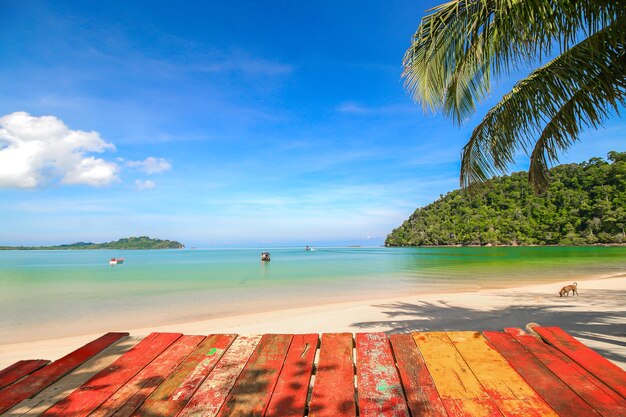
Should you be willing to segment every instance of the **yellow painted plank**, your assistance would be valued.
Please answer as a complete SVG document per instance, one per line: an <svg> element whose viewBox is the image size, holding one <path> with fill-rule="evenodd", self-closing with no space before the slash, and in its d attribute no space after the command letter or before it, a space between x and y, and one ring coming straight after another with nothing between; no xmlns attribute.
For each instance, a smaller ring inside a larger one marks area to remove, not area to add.
<svg viewBox="0 0 626 417"><path fill-rule="evenodd" d="M502 417L502 415L494 403L488 398L484 398L480 399L443 399L442 401L449 417Z"/></svg>
<svg viewBox="0 0 626 417"><path fill-rule="evenodd" d="M537 394L532 389L510 365L506 359L498 352L487 344L487 342L479 332L466 331L464 332L446 332L454 345L484 387L488 390L490 395L507 399L519 399L536 398Z"/></svg>
<svg viewBox="0 0 626 417"><path fill-rule="evenodd" d="M488 396L474 375L445 332L418 332L412 334L415 341L421 352L425 362L441 398L444 399L456 399L487 398Z"/></svg>
<svg viewBox="0 0 626 417"><path fill-rule="evenodd" d="M526 382L499 352L490 346L484 337L478 332L464 331L466 332L447 332L448 336L475 376L504 415L511 416L526 416L559 417Z"/></svg>
<svg viewBox="0 0 626 417"><path fill-rule="evenodd" d="M530 399L526 400L504 399L494 400L497 406L505 417L558 417L560 416L545 403Z"/></svg>

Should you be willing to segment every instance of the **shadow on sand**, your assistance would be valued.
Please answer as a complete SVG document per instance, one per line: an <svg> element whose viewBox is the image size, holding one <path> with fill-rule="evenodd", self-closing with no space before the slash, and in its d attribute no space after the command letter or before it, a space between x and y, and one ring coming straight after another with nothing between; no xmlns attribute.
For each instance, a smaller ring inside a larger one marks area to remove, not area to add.
<svg viewBox="0 0 626 417"><path fill-rule="evenodd" d="M576 297L552 298L535 297L535 293L528 296L540 299L535 305L518 302L521 298L519 293L506 296L511 303L505 307L498 307L488 310L455 306L444 301L408 303L400 302L376 305L388 318L383 320L366 322L356 322L351 325L364 332L374 328L388 328L387 333L408 333L416 331L488 330L501 331L506 327L523 327L528 323L534 322L544 326L559 326L575 337L602 343L594 344L593 348L606 358L626 363L626 291L588 290Z"/></svg>

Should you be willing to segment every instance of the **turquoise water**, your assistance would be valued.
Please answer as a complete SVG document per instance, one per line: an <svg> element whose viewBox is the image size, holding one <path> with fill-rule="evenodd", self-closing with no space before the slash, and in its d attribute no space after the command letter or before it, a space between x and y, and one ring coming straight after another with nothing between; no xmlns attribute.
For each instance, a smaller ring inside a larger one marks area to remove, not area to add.
<svg viewBox="0 0 626 417"><path fill-rule="evenodd" d="M272 262L263 264L259 260L261 249L158 250L148 251L0 251L0 344L114 329L124 329L196 320L275 309L320 304L339 301L462 289L509 287L522 284L567 280L588 276L620 274L626 272L626 247L511 247L455 248L318 248L308 253L301 248L279 248L271 250ZM112 257L125 257L123 265L110 266L107 261Z"/></svg>

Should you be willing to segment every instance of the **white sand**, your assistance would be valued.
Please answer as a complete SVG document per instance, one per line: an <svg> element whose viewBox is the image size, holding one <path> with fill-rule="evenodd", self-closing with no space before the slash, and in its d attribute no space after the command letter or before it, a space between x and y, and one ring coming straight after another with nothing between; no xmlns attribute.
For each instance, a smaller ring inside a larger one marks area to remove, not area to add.
<svg viewBox="0 0 626 417"><path fill-rule="evenodd" d="M579 280L579 297L558 297L558 289L572 282L560 282L506 289L420 295L382 300L359 301L254 314L165 326L136 329L111 329L111 331L127 331L134 336L142 336L154 331L191 334L228 333L249 334L276 333L373 332L396 332L454 330L501 330L505 327L523 327L531 321L546 326L559 326L626 370L626 275L607 279ZM0 369L22 359L57 359L101 335L91 334L82 336L14 344L0 345Z"/></svg>

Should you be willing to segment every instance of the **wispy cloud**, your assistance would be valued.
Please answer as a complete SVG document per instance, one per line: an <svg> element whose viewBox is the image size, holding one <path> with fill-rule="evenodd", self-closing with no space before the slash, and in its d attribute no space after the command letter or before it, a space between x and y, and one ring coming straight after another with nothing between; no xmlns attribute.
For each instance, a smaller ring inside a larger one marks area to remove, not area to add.
<svg viewBox="0 0 626 417"><path fill-rule="evenodd" d="M294 66L269 58L257 56L241 50L233 52L221 51L197 52L197 48L183 53L182 58L163 58L150 56L134 51L128 51L126 55L112 54L90 47L84 53L91 59L95 59L107 64L109 70L119 71L123 70L152 77L171 77L186 73L238 73L246 75L275 76L288 75L294 71Z"/></svg>
<svg viewBox="0 0 626 417"><path fill-rule="evenodd" d="M194 64L187 68L192 71L211 73L238 72L250 75L264 75L269 76L286 75L293 72L293 66L274 61L251 57L246 55L231 57L202 63Z"/></svg>
<svg viewBox="0 0 626 417"><path fill-rule="evenodd" d="M108 200L94 199L86 199L84 198L59 201L59 200L47 198L42 200L38 198L30 201L17 204L16 208L21 212L39 214L43 213L72 214L82 213L83 214L101 214L105 213L109 214L120 213L119 209L112 206Z"/></svg>
<svg viewBox="0 0 626 417"><path fill-rule="evenodd" d="M126 161L126 166L140 171L150 175L161 173L167 171L171 169L171 163L164 158L149 157L144 160L140 161Z"/></svg>
<svg viewBox="0 0 626 417"><path fill-rule="evenodd" d="M341 104L335 109L341 113L360 115L374 115L407 114L416 113L420 111L415 105L395 104L375 106L369 106L354 102L349 101Z"/></svg>
<svg viewBox="0 0 626 417"><path fill-rule="evenodd" d="M151 180L134 180L135 190L142 191L155 188L156 186L155 182Z"/></svg>

